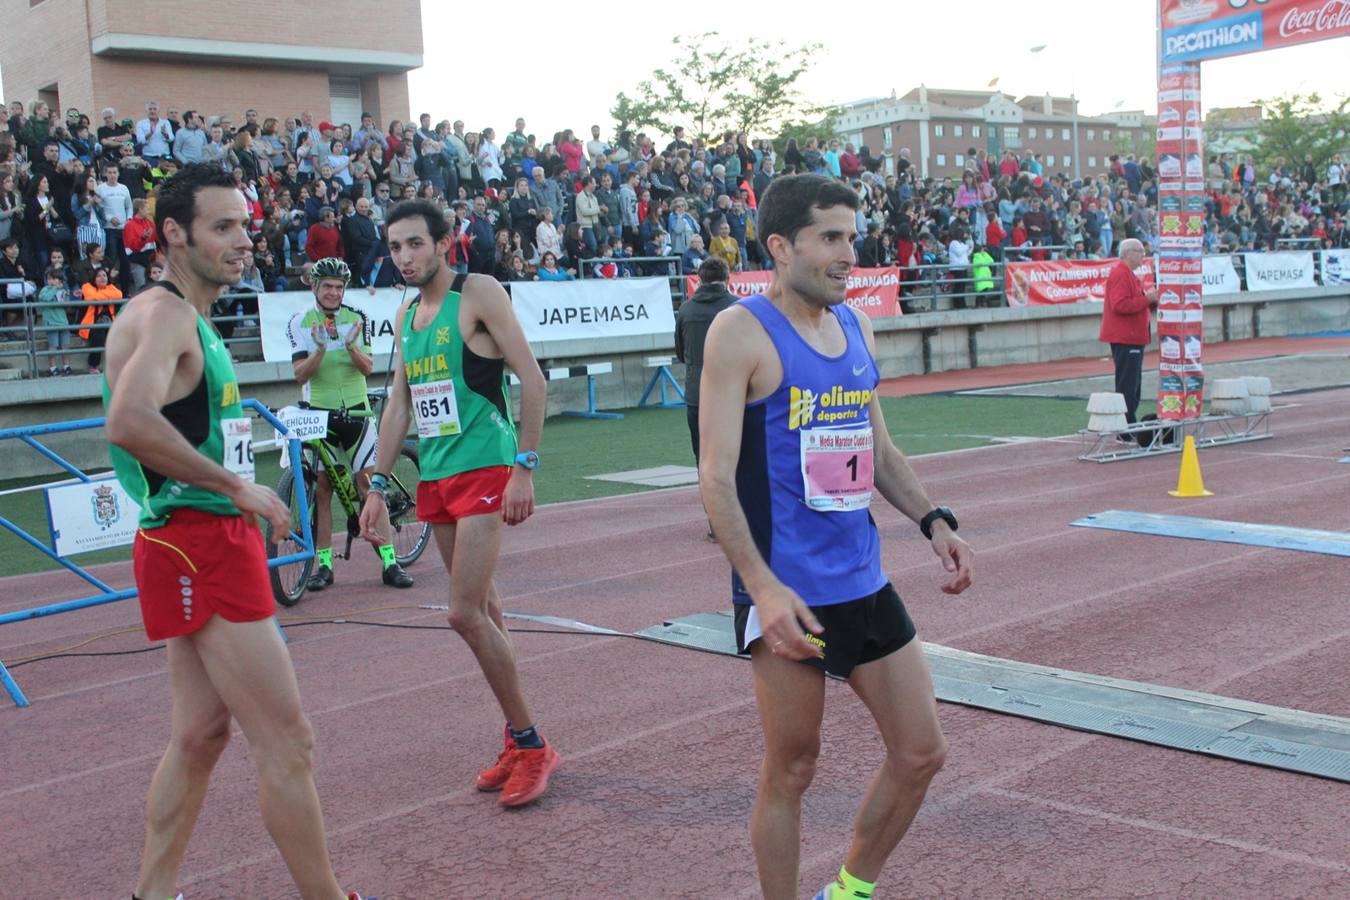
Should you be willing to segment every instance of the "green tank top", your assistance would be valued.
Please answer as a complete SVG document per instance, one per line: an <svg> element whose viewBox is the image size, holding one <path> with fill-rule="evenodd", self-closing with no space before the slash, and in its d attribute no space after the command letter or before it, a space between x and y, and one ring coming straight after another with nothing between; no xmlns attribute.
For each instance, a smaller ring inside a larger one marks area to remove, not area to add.
<svg viewBox="0 0 1350 900"><path fill-rule="evenodd" d="M517 449L517 437L510 411L509 390L503 360L480 357L465 345L458 323L462 278L457 278L433 321L421 331L413 329L418 300L408 308L400 337L402 358L418 431L420 472L422 480L437 480L467 471L494 466L513 465Z"/></svg>
<svg viewBox="0 0 1350 900"><path fill-rule="evenodd" d="M238 385L229 352L220 336L207 319L197 316L197 330L204 361L202 377L190 394L163 407L161 412L189 443L210 460L240 474L253 470L252 451L246 437L250 424L242 410ZM188 507L219 515L240 515L239 511L225 495L171 479L145 467L139 460L120 448L109 445L113 470L122 486L140 506L140 527L150 529L165 525L174 509ZM111 391L104 375L102 389L105 412L111 399ZM177 289L166 283L160 283L177 293ZM226 434L230 427L239 429L232 434Z"/></svg>
<svg viewBox="0 0 1350 900"><path fill-rule="evenodd" d="M304 359L320 350L314 343L313 329L316 324L327 331L326 348L318 369L303 387L302 398L313 407L321 409L368 409L367 380L356 367L345 347L345 342L353 328L362 335L356 339L356 346L368 354L370 350L365 315L344 303L331 316L316 306L294 316L287 327L293 360ZM330 317L332 321L332 331L327 330Z"/></svg>

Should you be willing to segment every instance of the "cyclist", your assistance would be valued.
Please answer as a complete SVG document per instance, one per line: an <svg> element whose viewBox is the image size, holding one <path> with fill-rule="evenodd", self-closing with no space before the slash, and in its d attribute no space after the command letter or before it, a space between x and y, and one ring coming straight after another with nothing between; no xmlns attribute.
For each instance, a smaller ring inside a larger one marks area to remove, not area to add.
<svg viewBox="0 0 1350 900"><path fill-rule="evenodd" d="M346 262L331 257L318 260L309 273L316 306L293 317L288 326L295 377L303 386L303 399L314 410L370 412L366 379L374 367L365 315L342 302L352 274ZM328 441L350 455L350 469L361 496L367 492L376 457L377 431L372 417L330 416ZM320 591L333 584L332 553L332 485L324 471L317 472L314 537L317 568L306 584L309 591ZM387 509L380 514L376 543L383 566L383 584L400 588L410 588L415 582L397 562Z"/></svg>

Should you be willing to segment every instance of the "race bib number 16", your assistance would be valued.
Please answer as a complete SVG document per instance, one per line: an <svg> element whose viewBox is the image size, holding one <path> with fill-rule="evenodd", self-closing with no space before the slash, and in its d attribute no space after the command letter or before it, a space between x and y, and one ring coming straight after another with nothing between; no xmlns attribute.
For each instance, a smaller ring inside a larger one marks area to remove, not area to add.
<svg viewBox="0 0 1350 900"><path fill-rule="evenodd" d="M416 419L419 438L428 438L457 435L461 432L461 428L453 380L446 380L431 383L409 385L413 410Z"/></svg>
<svg viewBox="0 0 1350 900"><path fill-rule="evenodd" d="M251 481L255 480L255 468L254 455L251 443L252 425L251 420L245 417L221 419L223 443L223 464L225 468L242 478Z"/></svg>
<svg viewBox="0 0 1350 900"><path fill-rule="evenodd" d="M844 429L824 428L800 430L801 464L804 487L804 501L810 508L820 511L850 511L868 508L872 496L874 468L873 451L873 435L870 427Z"/></svg>

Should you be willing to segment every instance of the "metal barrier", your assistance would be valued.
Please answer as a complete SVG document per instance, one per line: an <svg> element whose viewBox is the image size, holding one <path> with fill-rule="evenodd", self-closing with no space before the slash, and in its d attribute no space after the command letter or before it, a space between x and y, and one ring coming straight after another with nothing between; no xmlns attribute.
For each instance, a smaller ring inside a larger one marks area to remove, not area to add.
<svg viewBox="0 0 1350 900"><path fill-rule="evenodd" d="M632 274L636 277L661 277L665 269L664 276L669 282L673 306L677 309L683 301L685 294L684 285L686 274L683 270L683 261L680 256L664 256L630 257L618 259L611 257L595 257L578 260L577 279L582 280L588 277L586 273L589 267L597 263L612 263L636 267Z"/></svg>
<svg viewBox="0 0 1350 900"><path fill-rule="evenodd" d="M137 596L135 589L115 590L81 566L72 562L1 514L0 525L41 553L86 581L101 593L0 615L0 625L104 605ZM0 430L0 441L16 438L72 475L78 482L91 483L96 480L36 440L38 436L102 427L106 420L102 417ZM301 535L289 535L302 548L300 552L271 559L268 566L273 568L311 558L314 552L312 532L308 516L301 516ZM31 704L0 660L0 681L17 707L25 707ZM261 403L253 399L245 399L241 405L252 410L283 434L287 432L286 426ZM300 471L302 464L299 438L288 438L290 457L294 471ZM295 479L298 507L305 510L308 504L303 479ZM45 489L53 485L38 485L21 490Z"/></svg>
<svg viewBox="0 0 1350 900"><path fill-rule="evenodd" d="M89 354L100 349L91 341L73 336L79 331L88 329L92 338L94 332L105 333L111 326L111 322L97 323L69 322L70 314L66 315L68 325L42 325L43 311L55 308L74 310L81 316L91 303L82 299L59 303L40 303L35 298L4 304L0 310L21 313L21 324L6 326L0 321L0 343L9 335L18 334L25 346L16 350L0 346L0 360L19 358L24 359L23 378L39 378L55 356ZM222 334L222 341L227 347L257 342L257 336L232 334L239 324L258 317L245 313L235 315L212 315L210 320ZM46 336L55 332L68 332L73 335L70 347L53 349ZM259 293L223 293L217 302L228 302L231 306L240 301L255 300ZM128 299L99 301L99 305L113 306L115 312L127 303ZM17 280L0 280L0 286L11 284ZM7 291L8 287L0 287L0 291Z"/></svg>

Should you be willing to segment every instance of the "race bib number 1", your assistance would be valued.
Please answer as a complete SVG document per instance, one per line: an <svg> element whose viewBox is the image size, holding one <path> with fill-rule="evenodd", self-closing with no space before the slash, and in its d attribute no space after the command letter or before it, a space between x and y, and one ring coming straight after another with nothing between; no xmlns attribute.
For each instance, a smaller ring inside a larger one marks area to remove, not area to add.
<svg viewBox="0 0 1350 900"><path fill-rule="evenodd" d="M431 383L409 385L413 409L416 420L419 438L429 438L461 434L461 428L453 380L446 380Z"/></svg>
<svg viewBox="0 0 1350 900"><path fill-rule="evenodd" d="M800 430L801 464L804 486L804 500L809 508L820 511L850 511L868 508L872 496L874 469L872 431L870 427L846 429L819 428Z"/></svg>
<svg viewBox="0 0 1350 900"><path fill-rule="evenodd" d="M225 468L242 478L251 481L255 480L255 468L254 455L251 442L252 424L247 417L221 419L221 425L223 440L223 464Z"/></svg>

